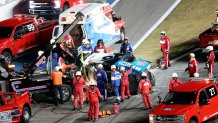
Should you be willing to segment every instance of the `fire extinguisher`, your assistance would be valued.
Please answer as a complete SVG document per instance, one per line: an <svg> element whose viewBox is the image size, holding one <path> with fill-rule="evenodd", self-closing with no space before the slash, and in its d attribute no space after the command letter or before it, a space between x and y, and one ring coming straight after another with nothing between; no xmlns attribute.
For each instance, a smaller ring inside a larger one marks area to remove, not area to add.
<svg viewBox="0 0 218 123"><path fill-rule="evenodd" d="M114 114L118 115L119 113L119 108L117 104L118 103L114 103L113 110L113 114Z"/></svg>

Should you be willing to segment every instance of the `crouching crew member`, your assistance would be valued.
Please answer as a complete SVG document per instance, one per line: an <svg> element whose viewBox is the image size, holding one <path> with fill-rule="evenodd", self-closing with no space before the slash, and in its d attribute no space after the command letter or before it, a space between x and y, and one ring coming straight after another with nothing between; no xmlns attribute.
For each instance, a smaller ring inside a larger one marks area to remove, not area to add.
<svg viewBox="0 0 218 123"><path fill-rule="evenodd" d="M141 77L141 79L139 83L138 92L140 94L142 94L142 98L145 106L145 110L147 109L151 109L152 107L152 102L150 101L149 94L152 88L150 81L147 79L147 74L144 72L142 72Z"/></svg>
<svg viewBox="0 0 218 123"><path fill-rule="evenodd" d="M81 73L81 71L77 71L76 74L76 76L73 80L74 94L74 109L75 111L78 105L78 96L79 98L80 109L84 108L83 107L83 92L84 94L83 90L83 86L87 83L86 82Z"/></svg>
<svg viewBox="0 0 218 123"><path fill-rule="evenodd" d="M132 69L132 65L128 71L125 71L125 67L121 67L121 75L122 79L120 80L122 80L121 87L121 100L122 98L121 102L123 102L125 98L125 90L129 100L130 96L129 83L128 77L130 73L131 73L133 68Z"/></svg>
<svg viewBox="0 0 218 123"><path fill-rule="evenodd" d="M90 87L87 89L86 94L86 102L90 102L89 110L88 115L88 121L92 120L93 118L93 114L94 116L94 121L97 121L98 120L99 108L99 98L103 98L99 91L99 89L95 86L95 82L94 81L90 81L90 85L89 83ZM93 112L94 110L94 114Z"/></svg>

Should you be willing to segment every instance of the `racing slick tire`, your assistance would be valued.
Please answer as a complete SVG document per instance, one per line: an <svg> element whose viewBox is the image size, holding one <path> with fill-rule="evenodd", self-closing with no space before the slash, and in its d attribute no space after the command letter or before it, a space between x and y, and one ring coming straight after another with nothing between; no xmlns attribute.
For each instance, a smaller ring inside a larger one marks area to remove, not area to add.
<svg viewBox="0 0 218 123"><path fill-rule="evenodd" d="M65 102L68 102L71 98L72 92L72 88L68 85L64 84L62 85L63 95L63 101L62 99L63 103Z"/></svg>
<svg viewBox="0 0 218 123"><path fill-rule="evenodd" d="M68 8L69 10L69 4L65 3L63 7L63 11L67 10Z"/></svg>
<svg viewBox="0 0 218 123"><path fill-rule="evenodd" d="M132 95L136 95L138 91L138 83L135 75L130 75L128 76L129 84L129 88L130 92Z"/></svg>
<svg viewBox="0 0 218 123"><path fill-rule="evenodd" d="M25 106L24 107L22 111L21 122L22 123L28 123L29 122L30 116L31 116L29 107Z"/></svg>
<svg viewBox="0 0 218 123"><path fill-rule="evenodd" d="M188 122L191 123L199 123L194 119L192 119Z"/></svg>
<svg viewBox="0 0 218 123"><path fill-rule="evenodd" d="M13 58L11 53L7 51L3 51L2 54L4 57L5 55L5 62L7 63L11 63Z"/></svg>
<svg viewBox="0 0 218 123"><path fill-rule="evenodd" d="M148 78L150 81L152 86L155 86L156 81L153 73L149 71L147 72Z"/></svg>
<svg viewBox="0 0 218 123"><path fill-rule="evenodd" d="M125 30L126 29L122 28L120 30L120 41L124 41L125 35Z"/></svg>

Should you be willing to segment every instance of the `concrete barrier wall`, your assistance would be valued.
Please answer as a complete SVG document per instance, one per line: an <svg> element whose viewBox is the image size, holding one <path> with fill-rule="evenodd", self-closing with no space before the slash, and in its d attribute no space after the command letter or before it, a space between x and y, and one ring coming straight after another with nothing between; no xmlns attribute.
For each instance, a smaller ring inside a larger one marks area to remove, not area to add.
<svg viewBox="0 0 218 123"><path fill-rule="evenodd" d="M0 0L0 21L2 21L9 18L13 17L13 8L22 0Z"/></svg>

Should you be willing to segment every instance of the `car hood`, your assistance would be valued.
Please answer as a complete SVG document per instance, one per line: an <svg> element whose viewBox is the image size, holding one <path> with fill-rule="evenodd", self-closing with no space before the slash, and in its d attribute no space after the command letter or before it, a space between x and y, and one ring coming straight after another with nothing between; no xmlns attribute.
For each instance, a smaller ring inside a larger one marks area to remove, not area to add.
<svg viewBox="0 0 218 123"><path fill-rule="evenodd" d="M159 105L153 109L151 110L150 114L161 115L179 115L184 114L190 109L194 106L192 105L169 105L161 104Z"/></svg>

